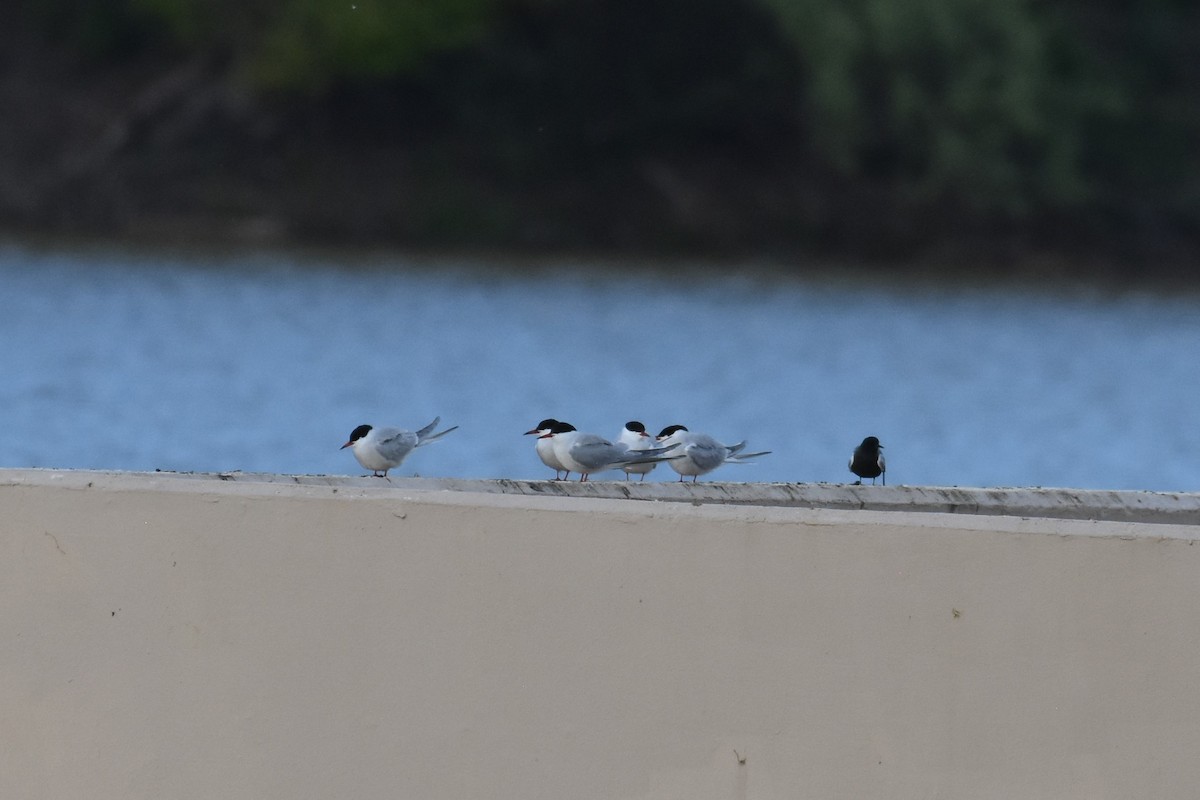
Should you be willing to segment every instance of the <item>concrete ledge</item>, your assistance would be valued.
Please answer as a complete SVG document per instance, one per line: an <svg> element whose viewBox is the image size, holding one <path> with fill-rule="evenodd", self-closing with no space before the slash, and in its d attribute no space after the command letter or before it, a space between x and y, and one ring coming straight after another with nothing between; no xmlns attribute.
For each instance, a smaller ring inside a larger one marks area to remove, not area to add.
<svg viewBox="0 0 1200 800"><path fill-rule="evenodd" d="M1200 695L1194 684L1200 653L1200 526L1174 523L1193 496L1105 492L1104 513L1147 514L1158 523L1098 519L1087 492L1053 501L1089 511L1076 520L1007 513L963 513L959 499L998 510L986 491L857 487L510 482L0 470L0 796L18 798L388 798L533 800L854 798L872 800L1145 797L1192 800L1200 783ZM1024 507L1051 509L1053 494L1035 491ZM909 509L846 508L856 497Z"/></svg>
<svg viewBox="0 0 1200 800"><path fill-rule="evenodd" d="M472 480L441 478L379 478L320 475L286 475L243 473L151 473L47 470L0 470L0 485L104 486L109 488L158 486L182 488L176 481L191 482L196 489L218 484L319 487L400 492L436 491L527 496L631 500L772 507L944 513L1194 525L1200 525L1200 493L1181 493L1053 488L987 488L821 484L699 482L695 483L598 480L582 483L576 481Z"/></svg>

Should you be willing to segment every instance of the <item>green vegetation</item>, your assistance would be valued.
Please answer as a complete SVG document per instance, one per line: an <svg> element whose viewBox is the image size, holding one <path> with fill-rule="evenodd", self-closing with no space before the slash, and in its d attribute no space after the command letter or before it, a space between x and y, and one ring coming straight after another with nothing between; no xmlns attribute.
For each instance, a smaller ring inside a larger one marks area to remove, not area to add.
<svg viewBox="0 0 1200 800"><path fill-rule="evenodd" d="M1181 0L1149 0L1139 4L973 0L266 0L24 0L44 27L98 63L114 62L136 53L210 57L228 64L227 78L277 103L309 103L353 96L369 116L371 104L410 103L394 115L433 126L441 162L456 141L483 176L448 178L495 193L496 208L478 211L492 229L540 191L546 216L592 213L586 201L564 201L564 172L581 185L581 193L655 215L655 202L639 203L638 191L663 194L677 217L695 195L712 196L717 217L744 210L743 238L799 239L819 249L905 255L954 242L1014 241L1020 246L1148 260L1196 253L1200 231L1200 6ZM766 189L748 189L721 206L731 163ZM703 217L691 223L696 242L715 228ZM665 240L690 238L686 221Z"/></svg>
<svg viewBox="0 0 1200 800"><path fill-rule="evenodd" d="M495 14L497 0L276 0L33 0L43 20L66 32L94 54L112 57L137 47L173 48L183 52L205 52L232 57L243 75L261 88L279 88L311 93L324 89L333 81L396 76L409 72L431 54L478 42Z"/></svg>
<svg viewBox="0 0 1200 800"><path fill-rule="evenodd" d="M968 200L975 212L1024 216L1043 198L1052 202L1074 202L1087 194L1078 155L1087 112L1116 110L1123 101L1114 85L1096 91L1068 73L1078 67L1061 64L1058 21L1045 18L1044 4L992 2L988 0L911 0L901 3L884 0L817 1L765 0L775 8L803 57L807 74L811 117L822 121L813 131L823 155L842 173L852 178L893 180L905 204L926 204L947 196ZM1075 105L1062 105L1073 88L1077 90Z"/></svg>

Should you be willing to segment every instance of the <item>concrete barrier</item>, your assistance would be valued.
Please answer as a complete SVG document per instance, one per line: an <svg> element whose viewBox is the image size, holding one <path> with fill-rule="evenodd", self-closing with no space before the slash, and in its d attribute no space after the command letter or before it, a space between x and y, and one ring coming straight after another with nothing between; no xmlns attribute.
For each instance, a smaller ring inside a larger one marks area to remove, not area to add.
<svg viewBox="0 0 1200 800"><path fill-rule="evenodd" d="M1011 490L1017 515L1003 515L1004 491L791 486L466 482L234 475L221 476L0 470L0 796L15 798L333 798L1193 798L1200 784L1200 658L1200 554L1195 495L1110 493L1094 508L1087 493ZM943 511L855 509L853 504L903 508L906 491L916 509L957 497Z"/></svg>

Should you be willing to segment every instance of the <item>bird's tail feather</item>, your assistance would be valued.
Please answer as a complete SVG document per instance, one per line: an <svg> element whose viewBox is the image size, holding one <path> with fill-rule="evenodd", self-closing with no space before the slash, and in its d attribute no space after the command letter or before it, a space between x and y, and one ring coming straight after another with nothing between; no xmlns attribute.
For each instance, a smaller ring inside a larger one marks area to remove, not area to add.
<svg viewBox="0 0 1200 800"><path fill-rule="evenodd" d="M447 434L458 429L457 425L442 431L435 434L431 433L440 421L440 416L434 419L431 423L416 432L418 441L416 446L421 446L433 442Z"/></svg>
<svg viewBox="0 0 1200 800"><path fill-rule="evenodd" d="M639 457L632 460L624 461L621 464L632 465L651 463L683 457L682 455L672 455L666 456L662 455L678 447L680 443L674 443L665 447L633 450L626 451L631 455L635 454Z"/></svg>
<svg viewBox="0 0 1200 800"><path fill-rule="evenodd" d="M416 435L419 441L425 439L434 429L440 423L440 416L434 418L434 420L426 426L416 431Z"/></svg>
<svg viewBox="0 0 1200 800"><path fill-rule="evenodd" d="M629 461L620 462L622 466L628 466L674 460L686 457L682 455L656 455Z"/></svg>
<svg viewBox="0 0 1200 800"><path fill-rule="evenodd" d="M732 455L727 459L727 463L746 463L746 460L769 454L773 451L760 451L762 452L748 453L739 453Z"/></svg>

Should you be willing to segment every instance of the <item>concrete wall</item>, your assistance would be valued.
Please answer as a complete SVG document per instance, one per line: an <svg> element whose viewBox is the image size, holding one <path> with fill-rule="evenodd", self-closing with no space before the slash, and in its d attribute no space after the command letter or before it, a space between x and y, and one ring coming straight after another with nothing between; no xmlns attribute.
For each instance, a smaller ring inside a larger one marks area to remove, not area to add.
<svg viewBox="0 0 1200 800"><path fill-rule="evenodd" d="M1200 782L1200 538L1196 526L951 514L718 505L393 488L354 480L315 485L132 475L7 471L0 481L0 798L514 798L1089 798L1195 798Z"/></svg>

